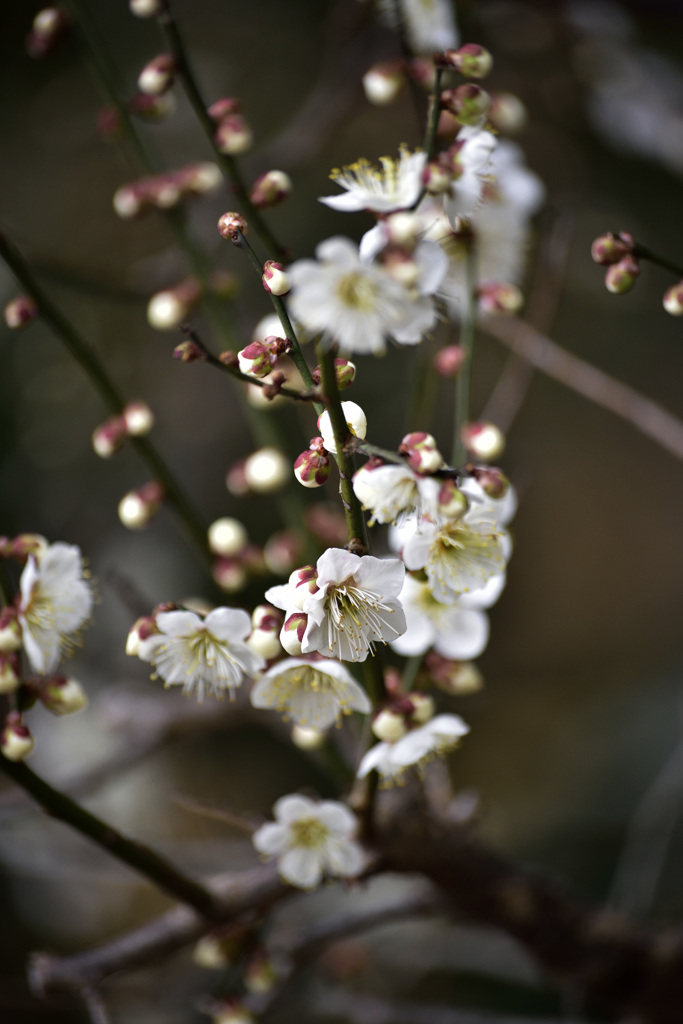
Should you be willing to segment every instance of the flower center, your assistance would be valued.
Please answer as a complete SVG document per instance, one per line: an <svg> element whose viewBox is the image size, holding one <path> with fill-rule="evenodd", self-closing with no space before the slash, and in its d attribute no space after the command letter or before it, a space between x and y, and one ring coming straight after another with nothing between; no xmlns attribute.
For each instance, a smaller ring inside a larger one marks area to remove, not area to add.
<svg viewBox="0 0 683 1024"><path fill-rule="evenodd" d="M340 279L337 285L337 293L343 304L363 312L369 312L374 309L376 302L377 286L364 275L357 272L351 272Z"/></svg>
<svg viewBox="0 0 683 1024"><path fill-rule="evenodd" d="M290 825L290 829L293 846L303 847L310 849L318 849L325 845L329 837L329 828L318 819L314 818L299 819Z"/></svg>

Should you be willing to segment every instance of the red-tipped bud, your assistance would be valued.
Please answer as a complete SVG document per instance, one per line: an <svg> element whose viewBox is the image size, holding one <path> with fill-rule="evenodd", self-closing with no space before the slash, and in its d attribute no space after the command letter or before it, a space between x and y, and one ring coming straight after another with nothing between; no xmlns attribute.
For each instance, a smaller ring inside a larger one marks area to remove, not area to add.
<svg viewBox="0 0 683 1024"><path fill-rule="evenodd" d="M608 267L605 276L605 286L612 294L623 294L632 289L635 284L640 272L639 264L635 258L629 253L614 265Z"/></svg>
<svg viewBox="0 0 683 1024"><path fill-rule="evenodd" d="M461 431L461 439L469 455L478 461L488 462L499 458L505 447L505 438L501 430L493 423L478 421L464 424Z"/></svg>
<svg viewBox="0 0 683 1024"><path fill-rule="evenodd" d="M253 205L259 208L269 208L279 203L289 196L293 187L291 179L285 172L278 170L270 170L259 177L253 184L250 194L250 198Z"/></svg>
<svg viewBox="0 0 683 1024"><path fill-rule="evenodd" d="M437 195L445 193L449 190L453 179L453 175L450 168L445 165L443 161L438 159L428 162L425 166L422 173L422 182L427 192L432 195Z"/></svg>
<svg viewBox="0 0 683 1024"><path fill-rule="evenodd" d="M122 417L117 416L109 419L94 429L92 436L92 445L95 452L100 458L109 459L123 447L127 436L126 426Z"/></svg>
<svg viewBox="0 0 683 1024"><path fill-rule="evenodd" d="M26 50L29 56L35 59L42 59L55 52L68 35L71 23L68 15L61 7L46 7L37 13L34 19L31 31L26 40Z"/></svg>
<svg viewBox="0 0 683 1024"><path fill-rule="evenodd" d="M330 469L330 460L322 445L322 438L314 438L311 443L309 449L301 453L294 462L294 473L298 481L307 488L314 488L323 485L329 477Z"/></svg>
<svg viewBox="0 0 683 1024"><path fill-rule="evenodd" d="M146 64L138 78L137 84L140 91L148 95L157 96L164 94L171 88L177 68L174 57L170 54L163 54L154 58Z"/></svg>
<svg viewBox="0 0 683 1024"><path fill-rule="evenodd" d="M239 520L229 517L223 517L212 523L208 531L208 542L210 550L217 555L225 557L236 556L244 549L248 542L248 535L244 526Z"/></svg>
<svg viewBox="0 0 683 1024"><path fill-rule="evenodd" d="M6 306L4 310L4 319L7 326L11 329L19 329L25 327L38 317L39 313L37 304L30 296L20 295L10 301Z"/></svg>
<svg viewBox="0 0 683 1024"><path fill-rule="evenodd" d="M22 635L16 609L12 606L5 606L0 613L0 652L5 654L15 652L22 648Z"/></svg>
<svg viewBox="0 0 683 1024"><path fill-rule="evenodd" d="M23 563L32 554L38 562L49 545L45 537L41 535L30 533L25 533L19 535L12 540L7 553L11 557Z"/></svg>
<svg viewBox="0 0 683 1024"><path fill-rule="evenodd" d="M366 98L375 105L382 106L391 104L402 90L405 80L401 61L387 61L376 64L363 75L362 82Z"/></svg>
<svg viewBox="0 0 683 1024"><path fill-rule="evenodd" d="M223 175L218 165L210 160L192 164L177 171L175 176L184 194L200 196L219 190L223 182Z"/></svg>
<svg viewBox="0 0 683 1024"><path fill-rule="evenodd" d="M210 117L217 125L226 118L230 116L241 112L241 104L240 100L234 97L225 97L216 101L208 108L207 112Z"/></svg>
<svg viewBox="0 0 683 1024"><path fill-rule="evenodd" d="M136 490L128 492L120 501L118 507L118 513L120 520L125 527L132 530L145 529L157 513L164 498L163 487L157 481L151 481Z"/></svg>
<svg viewBox="0 0 683 1024"><path fill-rule="evenodd" d="M172 355L174 359L186 363L197 361L205 361L207 357L206 352L194 341L188 340L181 343L174 348Z"/></svg>
<svg viewBox="0 0 683 1024"><path fill-rule="evenodd" d="M243 589L247 581L247 575L244 567L239 560L232 558L219 558L213 563L212 570L212 576L217 585L226 592L230 593L234 593Z"/></svg>
<svg viewBox="0 0 683 1024"><path fill-rule="evenodd" d="M292 590L292 599L295 607L302 609L306 600L318 591L317 581L318 575L316 566L311 565L306 565L295 570L291 574L288 581L288 584Z"/></svg>
<svg viewBox="0 0 683 1024"><path fill-rule="evenodd" d="M621 237L617 236L610 232L600 236L593 241L591 248L591 255L593 260L598 264L607 266L612 265L617 263L630 253L631 249L630 245L624 241Z"/></svg>
<svg viewBox="0 0 683 1024"><path fill-rule="evenodd" d="M154 615L140 617L130 629L127 637L125 651L128 656L137 656L139 652L140 642L159 632L156 623L156 619Z"/></svg>
<svg viewBox="0 0 683 1024"><path fill-rule="evenodd" d="M453 520L460 518L467 512L468 506L468 501L465 495L458 488L454 480L450 479L446 479L441 482L437 497L437 505L440 515Z"/></svg>
<svg viewBox="0 0 683 1024"><path fill-rule="evenodd" d="M439 57L439 62L448 66L452 67L464 76L478 79L486 77L493 68L493 59L488 50L477 44L465 44L457 50L449 50Z"/></svg>
<svg viewBox="0 0 683 1024"><path fill-rule="evenodd" d="M456 377L462 368L467 359L467 352L465 348L459 345L451 345L445 347L438 351L434 357L433 364L436 371L439 375L449 378Z"/></svg>
<svg viewBox="0 0 683 1024"><path fill-rule="evenodd" d="M259 378L263 378L270 374L277 358L263 342L253 342L237 353L239 368L242 373Z"/></svg>
<svg viewBox="0 0 683 1024"><path fill-rule="evenodd" d="M18 656L14 653L4 653L0 655L0 695L5 695L16 691L20 684L19 667Z"/></svg>
<svg viewBox="0 0 683 1024"><path fill-rule="evenodd" d="M406 456L409 464L413 471L419 474L431 474L444 466L444 460L437 447L436 442L433 436L424 432L412 432L404 437L398 450L402 454Z"/></svg>
<svg viewBox="0 0 683 1024"><path fill-rule="evenodd" d="M491 315L517 313L523 305L523 296L521 291L516 285L504 282L490 282L480 284L477 292L479 307L482 312Z"/></svg>
<svg viewBox="0 0 683 1024"><path fill-rule="evenodd" d="M262 281L264 289L271 294L278 296L287 294L291 288L291 284L282 264L272 260L267 260L264 265L264 271L262 277Z"/></svg>
<svg viewBox="0 0 683 1024"><path fill-rule="evenodd" d="M150 207L148 192L142 183L136 182L120 186L114 194L112 201L115 212L122 219L127 220L137 217Z"/></svg>
<svg viewBox="0 0 683 1024"><path fill-rule="evenodd" d="M488 112L491 103L491 99L487 92L480 87L472 83L467 83L456 88L443 91L440 98L441 106L448 110L456 117L460 124L474 126L478 125Z"/></svg>
<svg viewBox="0 0 683 1024"><path fill-rule="evenodd" d="M188 317L194 307L199 303L201 296L201 287L195 279L189 278L180 282L172 288L161 291L152 296L147 306L147 317L149 325L157 330L173 330L180 326Z"/></svg>
<svg viewBox="0 0 683 1024"><path fill-rule="evenodd" d="M528 120L528 113L526 107L518 97L508 92L491 93L491 105L488 112L488 118L494 128L508 134L516 134L524 128Z"/></svg>
<svg viewBox="0 0 683 1024"><path fill-rule="evenodd" d="M253 133L244 116L236 113L223 118L217 126L214 136L214 142L219 152L230 155L238 155L247 151L253 143Z"/></svg>
<svg viewBox="0 0 683 1024"><path fill-rule="evenodd" d="M302 652L302 643L308 622L308 615L302 612L295 612L286 619L280 633L280 642L285 651L292 656L299 656Z"/></svg>
<svg viewBox="0 0 683 1024"><path fill-rule="evenodd" d="M463 695L479 691L484 685L483 677L479 670L473 663L457 661L443 657L435 652L429 652L425 657L421 678L424 683L435 685L447 693L458 695Z"/></svg>
<svg viewBox="0 0 683 1024"><path fill-rule="evenodd" d="M426 92L433 93L436 79L435 65L433 60L425 57L415 57L410 62L407 68L410 77Z"/></svg>
<svg viewBox="0 0 683 1024"><path fill-rule="evenodd" d="M245 235L249 232L249 227L245 218L240 214L236 212L226 212L219 218L218 225L218 230L222 237L234 241L238 240L238 231Z"/></svg>
<svg viewBox="0 0 683 1024"><path fill-rule="evenodd" d="M667 290L663 297L663 307L670 315L677 316L683 315L683 280Z"/></svg>
<svg viewBox="0 0 683 1024"><path fill-rule="evenodd" d="M20 712L14 711L7 715L4 728L0 734L0 748L4 756L9 760L15 762L23 761L33 750L34 742L28 727L23 723Z"/></svg>
<svg viewBox="0 0 683 1024"><path fill-rule="evenodd" d="M334 363L338 389L343 390L350 386L354 381L356 374L356 365L349 360L341 358L335 358ZM312 375L315 385L321 384L321 370L320 366L316 366L313 371Z"/></svg>
<svg viewBox="0 0 683 1024"><path fill-rule="evenodd" d="M508 479L502 471L495 467L489 467L487 468L476 468L471 471L471 474L489 497L495 500L499 500L503 498L509 489L510 483Z"/></svg>
<svg viewBox="0 0 683 1024"><path fill-rule="evenodd" d="M143 121L157 123L169 117L176 109L175 98L171 92L161 95L149 95L138 91L128 102L128 109L131 114Z"/></svg>
<svg viewBox="0 0 683 1024"><path fill-rule="evenodd" d="M38 694L41 701L53 714L60 715L72 714L86 707L88 703L88 699L81 685L77 680L61 676L52 676L44 678Z"/></svg>

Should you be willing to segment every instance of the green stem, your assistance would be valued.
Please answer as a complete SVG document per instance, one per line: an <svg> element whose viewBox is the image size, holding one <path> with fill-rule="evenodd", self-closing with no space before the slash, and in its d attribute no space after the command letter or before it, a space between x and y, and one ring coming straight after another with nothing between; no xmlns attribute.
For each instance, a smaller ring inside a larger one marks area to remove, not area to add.
<svg viewBox="0 0 683 1024"><path fill-rule="evenodd" d="M637 242L634 247L633 253L636 258L647 260L656 264L663 268L668 270L675 274L680 278L683 278L683 267L653 252L649 249Z"/></svg>
<svg viewBox="0 0 683 1024"><path fill-rule="evenodd" d="M209 890L180 871L164 858L139 841L126 837L113 827L86 810L66 795L52 787L22 762L12 762L0 756L0 769L23 789L53 817L65 823L147 878L156 886L177 900L190 906L207 919L218 919L221 915L221 905Z"/></svg>
<svg viewBox="0 0 683 1024"><path fill-rule="evenodd" d="M62 342L90 379L105 404L114 415L120 415L126 402L105 371L95 350L75 329L37 283L28 265L17 249L4 235L0 234L0 256L12 271L25 290L36 302L41 316ZM183 523L193 541L205 559L210 559L207 543L206 529L200 515L173 476L170 470L147 437L132 437L131 441L164 490L165 498Z"/></svg>
<svg viewBox="0 0 683 1024"><path fill-rule="evenodd" d="M476 290L477 284L476 251L473 239L467 247L465 270L466 274L466 284L460 336L460 343L465 352L465 361L456 379L454 427L451 465L456 468L466 462L466 452L461 436L462 429L470 415L470 396L475 337L476 333Z"/></svg>
<svg viewBox="0 0 683 1024"><path fill-rule="evenodd" d="M395 452L376 446L365 441L356 440L354 443L354 450L370 457L375 456L383 459L384 461L400 465L406 465L405 459Z"/></svg>
<svg viewBox="0 0 683 1024"><path fill-rule="evenodd" d="M159 24L176 63L179 77L199 122L213 149L217 160L225 176L230 183L240 206L250 224L259 235L272 256L283 258L287 257L287 251L276 239L257 208L252 204L234 158L218 150L215 141L216 125L208 114L207 105L201 93L190 63L185 45L176 21L171 12L169 2L165 0L164 5L158 17Z"/></svg>
<svg viewBox="0 0 683 1024"><path fill-rule="evenodd" d="M435 69L435 75L434 90L432 96L432 103L425 134L424 148L426 163L430 161L434 156L436 145L436 136L441 110L440 98L442 81L444 71L443 67L437 65ZM426 188L423 187L411 209L416 209L426 194Z"/></svg>

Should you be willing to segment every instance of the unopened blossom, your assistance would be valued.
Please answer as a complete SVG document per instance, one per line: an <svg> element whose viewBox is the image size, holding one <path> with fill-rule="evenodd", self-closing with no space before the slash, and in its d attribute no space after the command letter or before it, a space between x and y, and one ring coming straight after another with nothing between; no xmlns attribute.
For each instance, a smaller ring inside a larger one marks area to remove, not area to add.
<svg viewBox="0 0 683 1024"><path fill-rule="evenodd" d="M259 708L272 708L285 713L299 725L321 731L327 729L344 715L356 711L366 714L371 710L371 704L365 691L361 688L341 662L327 657L316 661L297 658L289 658L279 662L267 671L255 684L251 692L250 699L253 706Z"/></svg>
<svg viewBox="0 0 683 1024"><path fill-rule="evenodd" d="M343 549L329 548L316 562L315 592L309 592L301 602L292 584L270 588L266 593L266 599L287 613L285 628L292 612L299 610L306 618L301 643L301 651L308 654L317 651L327 657L350 661L364 661L378 643L387 643L405 631L405 616L397 598L403 584L404 564L398 559L379 559L372 556L357 556Z"/></svg>
<svg viewBox="0 0 683 1024"><path fill-rule="evenodd" d="M240 609L218 607L203 618L193 612L180 610L160 613L156 616L157 632L138 642L137 656L142 660L151 663L166 686L181 685L186 695L195 695L201 703L206 694L221 697L228 691L232 697L246 675L252 676L266 667L264 659L249 648L245 641L251 631L251 619L247 612Z"/></svg>
<svg viewBox="0 0 683 1024"><path fill-rule="evenodd" d="M245 526L237 519L230 517L222 517L211 524L207 533L209 548L214 554L225 557L230 557L239 554L246 546L248 542L248 535Z"/></svg>
<svg viewBox="0 0 683 1024"><path fill-rule="evenodd" d="M265 824L254 833L253 842L257 851L268 859L277 858L279 872L284 881L299 888L312 889L319 885L324 877L355 877L363 869L363 850L354 838L358 825L357 819L345 805L334 801L315 802L303 796L289 795L278 800L273 809L275 822Z"/></svg>
<svg viewBox="0 0 683 1024"><path fill-rule="evenodd" d="M367 430L367 418L362 408L356 403L349 401L341 401L341 407L349 433L361 440L365 438ZM323 448L332 454L337 454L337 445L329 411L324 411L318 419L317 424L320 431Z"/></svg>
<svg viewBox="0 0 683 1024"><path fill-rule="evenodd" d="M339 195L320 197L319 201L331 208L341 212L354 212L365 210L378 214L384 214L411 208L416 202L420 194L422 185L422 174L426 157L423 151L411 152L402 146L398 159L381 157L378 166L363 158L348 166L333 171L329 177L345 191Z"/></svg>
<svg viewBox="0 0 683 1024"><path fill-rule="evenodd" d="M90 585L84 578L84 568L80 549L74 545L56 543L51 545L37 558L30 554L20 580L21 598L19 613L23 646L33 671L43 674L53 671L63 653L72 644L79 629L85 624L91 613L93 597Z"/></svg>
<svg viewBox="0 0 683 1024"><path fill-rule="evenodd" d="M344 352L353 352L381 354L385 351L385 339L390 337L402 344L417 344L436 323L437 316L433 301L426 295L415 295L378 265L362 260L357 246L347 238L336 237L325 241L316 248L317 261L303 259L292 264L288 271L292 289L289 299L290 311L294 318L313 334L321 334L329 341L336 341Z"/></svg>
<svg viewBox="0 0 683 1024"><path fill-rule="evenodd" d="M379 106L389 105L398 95L403 87L405 80L401 65L398 61L387 61L374 65L362 76L362 83L365 94L369 102Z"/></svg>
<svg viewBox="0 0 683 1024"><path fill-rule="evenodd" d="M363 778L373 770L377 770L383 783L388 786L399 780L407 768L419 765L435 757L442 757L458 745L462 737L469 732L469 728L459 716L448 714L436 716L417 728L413 729L394 742L382 741L371 748L362 759L358 771L358 777Z"/></svg>
<svg viewBox="0 0 683 1024"><path fill-rule="evenodd" d="M0 750L5 758L13 762L23 761L32 751L34 747L34 741L29 729L23 722L20 712L14 711L8 714L4 723L4 727L0 733Z"/></svg>

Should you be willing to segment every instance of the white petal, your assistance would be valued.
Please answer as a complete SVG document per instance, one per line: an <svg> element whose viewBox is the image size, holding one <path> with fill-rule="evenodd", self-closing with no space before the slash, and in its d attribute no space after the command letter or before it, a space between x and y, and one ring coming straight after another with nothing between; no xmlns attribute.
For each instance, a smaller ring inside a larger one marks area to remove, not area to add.
<svg viewBox="0 0 683 1024"><path fill-rule="evenodd" d="M322 801L316 809L316 817L332 831L346 837L354 835L358 826L358 820L348 807L336 801Z"/></svg>
<svg viewBox="0 0 683 1024"><path fill-rule="evenodd" d="M312 817L316 816L317 804L308 798L297 794L283 796L275 804L273 808L273 813L278 822L284 825L288 825L303 818Z"/></svg>
<svg viewBox="0 0 683 1024"><path fill-rule="evenodd" d="M278 869L281 876L284 880L297 887L305 889L312 889L321 883L323 871L320 851L296 847L287 851L280 859L278 863Z"/></svg>
<svg viewBox="0 0 683 1024"><path fill-rule="evenodd" d="M266 823L259 828L252 836L252 842L258 852L262 855L272 857L278 855L286 848L289 836L289 831L285 826L275 823Z"/></svg>

